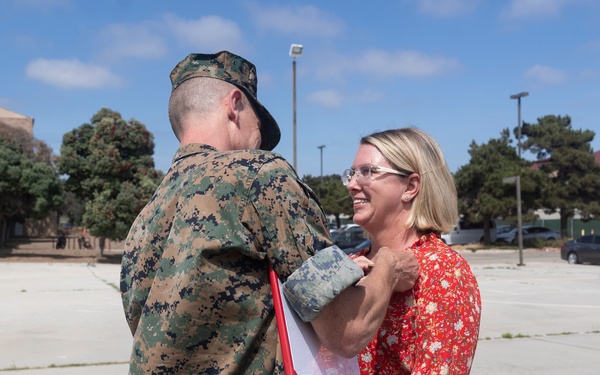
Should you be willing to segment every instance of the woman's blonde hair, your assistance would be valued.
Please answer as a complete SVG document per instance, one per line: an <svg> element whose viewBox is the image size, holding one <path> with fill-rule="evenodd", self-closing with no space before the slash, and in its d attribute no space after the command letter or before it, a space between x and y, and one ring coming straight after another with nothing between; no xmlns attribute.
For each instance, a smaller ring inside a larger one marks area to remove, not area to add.
<svg viewBox="0 0 600 375"><path fill-rule="evenodd" d="M424 131L412 127L408 128L392 129L372 134L361 139L361 144L370 144L376 147L393 167L395 169L412 173L417 173L420 177L420 185L419 192L413 199L412 210L406 223L407 227L414 227L419 230L432 231L439 233L448 232L454 228L458 219L457 194L453 177L449 171L443 155L436 141Z"/></svg>

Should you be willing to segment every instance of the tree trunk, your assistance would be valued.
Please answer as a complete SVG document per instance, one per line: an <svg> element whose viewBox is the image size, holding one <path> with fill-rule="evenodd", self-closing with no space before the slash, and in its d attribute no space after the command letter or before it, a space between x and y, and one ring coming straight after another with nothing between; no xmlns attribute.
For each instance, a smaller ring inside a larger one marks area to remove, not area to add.
<svg viewBox="0 0 600 375"><path fill-rule="evenodd" d="M104 251L105 243L106 238L102 236L102 237L99 238L99 243L97 257L102 257L104 256L103 251Z"/></svg>
<svg viewBox="0 0 600 375"><path fill-rule="evenodd" d="M5 243L8 239L8 222L6 218L0 217L0 244L1 244Z"/></svg>
<svg viewBox="0 0 600 375"><path fill-rule="evenodd" d="M484 232L483 243L487 245L491 243L491 237L490 233L491 229L491 220L486 219L485 221L484 219Z"/></svg>
<svg viewBox="0 0 600 375"><path fill-rule="evenodd" d="M561 208L560 211L560 231L561 239L568 238L568 219L572 216L573 212L566 209Z"/></svg>

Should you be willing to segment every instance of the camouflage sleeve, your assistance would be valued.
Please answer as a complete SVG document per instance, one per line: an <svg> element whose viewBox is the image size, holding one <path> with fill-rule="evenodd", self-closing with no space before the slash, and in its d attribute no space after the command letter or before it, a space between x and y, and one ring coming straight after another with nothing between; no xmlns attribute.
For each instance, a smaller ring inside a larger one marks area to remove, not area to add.
<svg viewBox="0 0 600 375"><path fill-rule="evenodd" d="M245 224L249 227L265 256L279 276L282 282L307 259L318 251L332 245L332 241L326 225L326 219L319 202L313 191L301 181L287 161L277 155L261 166L252 183L249 200L252 205L252 210L245 212L249 216L244 219Z"/></svg>
<svg viewBox="0 0 600 375"><path fill-rule="evenodd" d="M301 265L287 280L283 285L283 292L293 308L304 322L311 322L328 303L342 291L355 283L364 276L362 269L338 247L334 245L320 251Z"/></svg>
<svg viewBox="0 0 600 375"><path fill-rule="evenodd" d="M326 224L324 213L314 192L300 180L286 161L281 158L275 158L262 166L253 183L250 198L258 218L245 221L253 227L252 231L257 237L269 260L282 282L290 281L287 285L287 295L300 316L306 321L312 320L324 306L344 289L359 280L365 273L344 253L332 243ZM293 281L287 278L293 274ZM302 264L302 269L297 271Z"/></svg>

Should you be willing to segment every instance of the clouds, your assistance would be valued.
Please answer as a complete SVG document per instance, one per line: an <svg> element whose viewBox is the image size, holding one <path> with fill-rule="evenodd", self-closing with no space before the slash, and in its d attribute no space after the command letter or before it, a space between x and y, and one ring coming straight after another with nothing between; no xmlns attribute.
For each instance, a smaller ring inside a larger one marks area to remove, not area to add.
<svg viewBox="0 0 600 375"><path fill-rule="evenodd" d="M205 50L217 52L223 49L242 52L245 48L245 44L243 40L243 33L240 27L236 22L217 16L205 16L198 19L186 20L173 15L166 15L165 22L168 30L175 36L179 43L196 50Z"/></svg>
<svg viewBox="0 0 600 375"><path fill-rule="evenodd" d="M100 46L91 52L100 61L93 63L84 63L77 59L51 59L39 58L30 62L25 69L27 77L61 89L95 89L120 86L125 81L113 73L114 66L131 59L161 59L169 53L169 43L174 43L187 49L215 51L226 49L243 52L244 43L241 30L236 22L217 16L207 16L196 19L183 19L167 13L160 20L144 21L139 23L111 24L98 31L98 42Z"/></svg>
<svg viewBox="0 0 600 375"><path fill-rule="evenodd" d="M384 93L373 89L366 89L356 93L345 92L339 89L324 89L310 93L306 98L306 102L316 104L329 110L336 110L341 108L345 102L351 101L353 102L366 104L378 101L384 97Z"/></svg>
<svg viewBox="0 0 600 375"><path fill-rule="evenodd" d="M38 80L44 83L62 88L89 88L93 89L117 86L121 84L121 80L107 69L98 65L82 63L76 59L64 60L36 59L29 63L26 68L26 73L27 77Z"/></svg>
<svg viewBox="0 0 600 375"><path fill-rule="evenodd" d="M119 78L115 72L126 64L130 66L141 63L135 60L162 60L179 48L189 51L215 51L227 49L243 55L256 56L256 51L265 51L264 41L306 43L308 52L302 59L303 74L319 81L313 92L307 95L307 100L329 108L340 108L350 97L359 98L361 94L350 95L346 86L350 80L369 81L365 90L382 91L375 84L382 80L429 79L463 72L463 61L439 48L422 49L400 38L395 42L391 33L385 40L371 38L370 29L359 34L360 43L348 43L348 38L357 38L333 7L306 5L286 6L276 2L269 5L245 0L237 9L242 15L222 12L222 16L208 10L199 17L188 16L186 12L172 13L156 13L151 17L136 17L136 22L107 24L97 31L94 39L97 43L75 56L66 56L62 59L40 56L27 66L27 77L60 88L93 89L123 85L125 80ZM412 5L412 10L428 17L477 17L477 12L485 4L480 0L419 0ZM505 17L516 18L535 17L539 15L552 15L580 0L512 0L503 11ZM530 81L547 84L560 84L566 80L566 74L558 69L537 65L524 72L523 77ZM97 76L104 78L101 82L85 76L82 71L95 71ZM278 78L276 74L263 68L260 76ZM70 4L64 0L52 0L49 4L64 6ZM40 0L20 0L22 4L35 4Z"/></svg>
<svg viewBox="0 0 600 375"><path fill-rule="evenodd" d="M381 50L367 50L361 54L354 65L356 71L382 77L430 77L454 70L460 67L458 60L449 58L430 56L418 51L410 50L392 52Z"/></svg>
<svg viewBox="0 0 600 375"><path fill-rule="evenodd" d="M44 9L48 9L58 7L65 7L70 6L71 0L15 0L15 5L18 7L25 8Z"/></svg>
<svg viewBox="0 0 600 375"><path fill-rule="evenodd" d="M326 108L331 109L337 109L341 107L345 99L343 93L335 89L328 89L324 90L316 91L308 95L306 99L307 102L317 104Z"/></svg>
<svg viewBox="0 0 600 375"><path fill-rule="evenodd" d="M405 79L427 79L460 71L463 67L458 59L427 54L423 52L412 50L387 51L380 49L367 49L362 51L358 51L353 55L344 56L339 54L331 54L319 60L312 68L316 72L315 77L326 84L333 85L345 85L352 81L368 82L365 89L360 92L353 92L346 89L329 88L316 91L307 96L307 101L331 109L341 108L346 102L370 103L385 97L381 90L377 88L380 84L386 85L391 81Z"/></svg>
<svg viewBox="0 0 600 375"><path fill-rule="evenodd" d="M508 7L504 9L501 15L502 17L510 19L533 18L540 18L553 17L559 15L561 10L566 6L576 2L573 0L512 0Z"/></svg>
<svg viewBox="0 0 600 375"><path fill-rule="evenodd" d="M479 4L481 0L419 0L417 3L417 9L422 13L430 16L439 17L449 17L462 16L471 13Z"/></svg>
<svg viewBox="0 0 600 375"><path fill-rule="evenodd" d="M220 16L208 14L198 18L189 18L169 13L154 19L148 19L133 23L112 23L97 31L97 45L89 54L90 63L83 63L85 56L79 55L77 60L68 58L61 60L41 58L31 62L27 68L27 77L60 88L95 89L105 87L114 87L125 82L113 72L118 65L130 60L163 59L173 48L182 47L187 50L206 51L230 50L243 55L251 49L253 41L244 39L246 34L252 35L251 30L243 30L239 22ZM339 82L345 81L344 76L351 74L394 78L429 77L455 70L461 66L457 60L441 56L432 56L420 51L412 50L387 51L382 49L352 51L352 57L337 56L334 48L329 56L318 64L306 65L318 77L327 77L330 82L337 77ZM297 6L264 5L253 2L245 2L243 7L246 11L249 23L258 31L292 36L304 40L311 40L316 49L321 44L342 37L347 25L334 14L312 5ZM480 0L453 0L440 5L437 0L421 0L420 5L424 10L442 7L447 14L457 14L471 9ZM311 99L329 108L342 105L341 95L336 95L335 89L325 88L312 94ZM101 80L95 81L93 77L86 77L84 71L93 71Z"/></svg>
<svg viewBox="0 0 600 375"><path fill-rule="evenodd" d="M546 18L559 16L564 9L571 6L586 2L588 0L510 0L509 4L500 12L500 17L504 19L521 19ZM417 10L421 13L427 16L441 18L448 18L468 15L474 13L483 2L480 0L418 0L416 4Z"/></svg>
<svg viewBox="0 0 600 375"><path fill-rule="evenodd" d="M321 38L328 38L335 37L342 34L345 28L345 23L341 20L333 15L326 13L314 6L307 6L285 7L281 6L263 7L255 3L247 3L248 8L252 21L257 28L268 31L274 31L291 35L300 36L313 36Z"/></svg>
<svg viewBox="0 0 600 375"><path fill-rule="evenodd" d="M566 81L567 77L565 73L557 69L545 66L540 65L536 65L524 72L523 77L526 79L537 83L546 84L560 84Z"/></svg>
<svg viewBox="0 0 600 375"><path fill-rule="evenodd" d="M104 55L113 60L119 60L125 58L139 58L143 59L150 58L159 58L164 56L167 51L166 41L150 28L147 24L112 24L100 31L100 40L104 46Z"/></svg>

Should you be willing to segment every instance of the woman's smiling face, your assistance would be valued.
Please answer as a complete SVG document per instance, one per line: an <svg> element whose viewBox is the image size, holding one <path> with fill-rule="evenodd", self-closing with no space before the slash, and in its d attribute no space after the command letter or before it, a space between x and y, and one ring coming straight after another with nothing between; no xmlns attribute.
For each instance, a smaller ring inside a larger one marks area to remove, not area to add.
<svg viewBox="0 0 600 375"><path fill-rule="evenodd" d="M403 177L392 173L380 172L373 170L370 178L363 181L357 182L356 176L352 177L347 186L349 193L353 200L354 215L353 220L368 232L373 233L376 229L380 229L391 224L396 226L403 210L401 198L406 187ZM384 167L394 169L377 148L370 144L361 144L358 149L353 163L352 168L362 165L368 165Z"/></svg>

